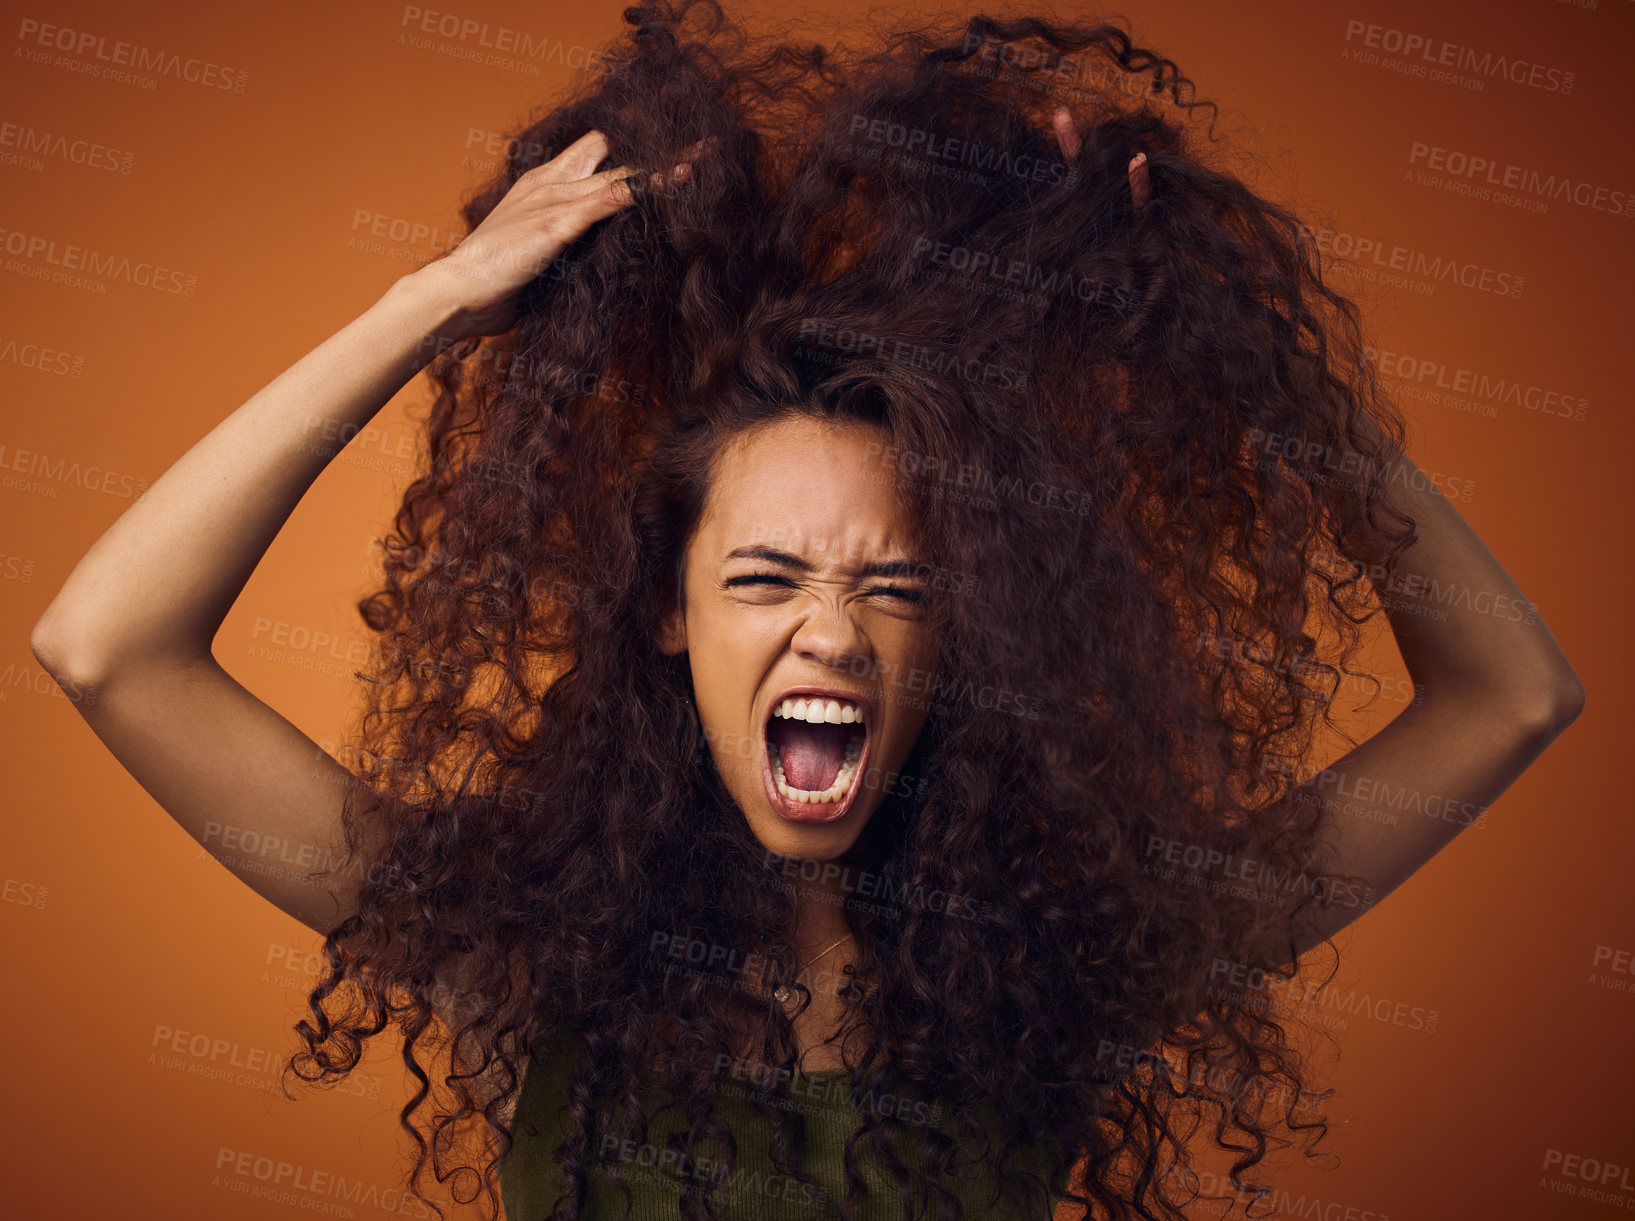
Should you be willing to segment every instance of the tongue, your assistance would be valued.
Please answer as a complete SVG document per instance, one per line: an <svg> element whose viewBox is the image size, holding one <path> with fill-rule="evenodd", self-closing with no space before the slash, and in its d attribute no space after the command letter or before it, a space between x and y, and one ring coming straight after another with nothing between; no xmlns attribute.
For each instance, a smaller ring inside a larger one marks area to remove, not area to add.
<svg viewBox="0 0 1635 1221"><path fill-rule="evenodd" d="M777 747L786 781L791 787L814 792L825 792L834 782L843 764L846 746L855 731L853 725L802 722L776 717L769 722L767 729L768 740Z"/></svg>

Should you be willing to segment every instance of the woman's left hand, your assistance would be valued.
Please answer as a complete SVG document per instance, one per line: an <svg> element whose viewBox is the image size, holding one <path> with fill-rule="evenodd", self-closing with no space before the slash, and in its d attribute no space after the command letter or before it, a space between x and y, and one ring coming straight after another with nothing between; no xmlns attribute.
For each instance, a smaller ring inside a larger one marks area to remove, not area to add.
<svg viewBox="0 0 1635 1221"><path fill-rule="evenodd" d="M1071 114L1066 110L1058 110L1053 116L1053 127L1059 144L1066 159L1071 162L1076 156L1081 145ZM1144 206L1150 196L1145 153L1139 153L1129 162L1128 171L1134 205L1138 211Z"/></svg>

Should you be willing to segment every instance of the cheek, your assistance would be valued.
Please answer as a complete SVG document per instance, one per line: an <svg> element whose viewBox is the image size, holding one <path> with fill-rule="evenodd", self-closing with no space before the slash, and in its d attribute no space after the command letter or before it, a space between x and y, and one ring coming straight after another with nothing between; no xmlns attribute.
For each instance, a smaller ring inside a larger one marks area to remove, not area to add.
<svg viewBox="0 0 1635 1221"><path fill-rule="evenodd" d="M938 653L937 642L928 629L921 629L915 633L913 648L917 663L922 669L929 670L935 667Z"/></svg>
<svg viewBox="0 0 1635 1221"><path fill-rule="evenodd" d="M693 653L693 683L697 706L696 711L706 739L719 768L736 769L759 767L759 726L751 723L756 686L744 650L729 647L715 648L713 640L707 649Z"/></svg>
<svg viewBox="0 0 1635 1221"><path fill-rule="evenodd" d="M888 650L882 650L879 659L884 665L884 695L890 708L889 736L895 743L914 738L927 713L927 702L933 688L935 651L927 647L920 637L905 634Z"/></svg>
<svg viewBox="0 0 1635 1221"><path fill-rule="evenodd" d="M918 625L914 625L896 636L891 643L891 654L894 672L899 676L900 685L917 685L925 683L936 663L937 651L934 640L928 632Z"/></svg>
<svg viewBox="0 0 1635 1221"><path fill-rule="evenodd" d="M700 720L703 734L718 771L727 776L749 775L758 772L760 751L759 738L752 728L746 728L741 714L736 716L712 710L701 710Z"/></svg>

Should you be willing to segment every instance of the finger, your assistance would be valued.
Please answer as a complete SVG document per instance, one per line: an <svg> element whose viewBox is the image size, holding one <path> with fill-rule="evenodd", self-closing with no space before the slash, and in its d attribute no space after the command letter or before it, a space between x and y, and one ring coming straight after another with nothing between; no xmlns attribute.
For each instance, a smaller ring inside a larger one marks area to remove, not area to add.
<svg viewBox="0 0 1635 1221"><path fill-rule="evenodd" d="M670 185L678 185L691 177L693 164L703 154L707 147L713 147L717 137L710 136L697 141L682 152L680 162L671 170Z"/></svg>
<svg viewBox="0 0 1635 1221"><path fill-rule="evenodd" d="M689 146L681 155L681 160L672 173L674 182L678 183L691 176L693 163L716 148L720 141L718 136L710 134Z"/></svg>
<svg viewBox="0 0 1635 1221"><path fill-rule="evenodd" d="M585 179L608 153L608 142L605 134L596 129L590 129L564 147L558 154L528 171L528 175L536 181L553 183L575 181Z"/></svg>
<svg viewBox="0 0 1635 1221"><path fill-rule="evenodd" d="M621 206L634 202L631 180L644 177L643 172L621 165L585 179L593 187L587 194L597 194L599 188L607 188L608 197ZM690 164L682 163L673 170L668 178L662 173L656 171L645 173L645 186L650 193L663 192L684 181L691 171Z"/></svg>
<svg viewBox="0 0 1635 1221"><path fill-rule="evenodd" d="M1071 160L1077 155L1081 144L1070 113L1065 110L1058 110L1053 116L1052 122L1056 137L1066 159Z"/></svg>
<svg viewBox="0 0 1635 1221"><path fill-rule="evenodd" d="M1150 185L1148 177L1147 159L1145 153L1139 153L1130 161L1128 171L1132 195L1137 210L1144 207L1150 197Z"/></svg>
<svg viewBox="0 0 1635 1221"><path fill-rule="evenodd" d="M618 166L593 176L587 182L602 182L608 189L609 196L618 204L625 205L633 202L632 188L628 180L636 177L640 173L627 166Z"/></svg>

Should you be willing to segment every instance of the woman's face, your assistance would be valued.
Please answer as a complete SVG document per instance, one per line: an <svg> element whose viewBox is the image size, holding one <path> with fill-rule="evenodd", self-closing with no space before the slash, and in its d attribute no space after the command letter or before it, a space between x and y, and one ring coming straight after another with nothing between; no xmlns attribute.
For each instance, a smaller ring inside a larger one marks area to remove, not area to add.
<svg viewBox="0 0 1635 1221"><path fill-rule="evenodd" d="M878 458L887 436L873 426L792 416L738 435L720 453L700 522L685 556L684 605L665 623L660 640L666 654L687 651L699 714L716 766L761 844L770 852L797 858L833 859L847 853L888 793L906 793L919 779L898 774L926 719L937 656L921 603L929 586L929 569L915 552L906 510Z"/></svg>

